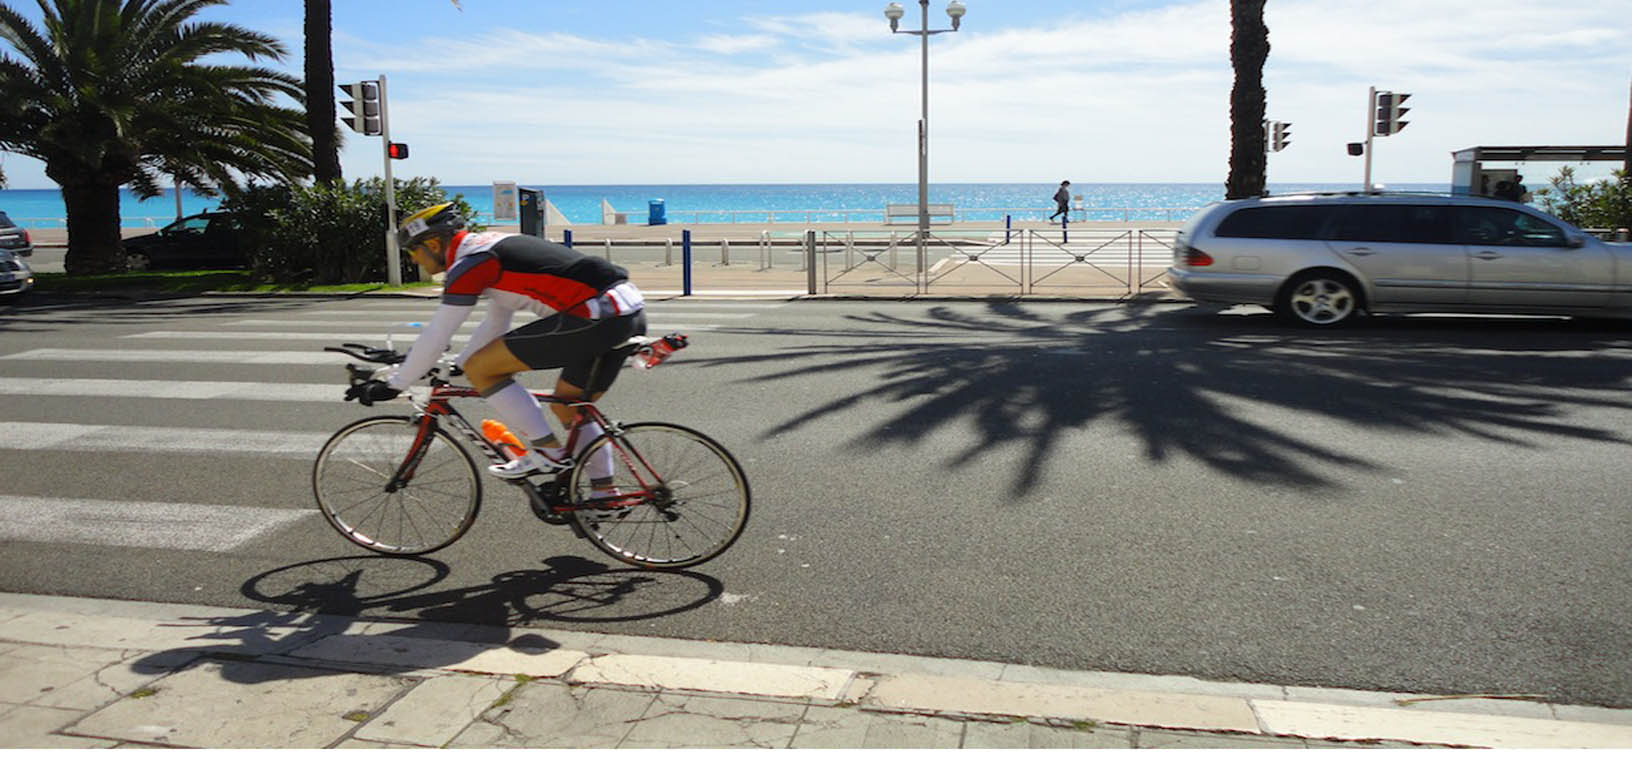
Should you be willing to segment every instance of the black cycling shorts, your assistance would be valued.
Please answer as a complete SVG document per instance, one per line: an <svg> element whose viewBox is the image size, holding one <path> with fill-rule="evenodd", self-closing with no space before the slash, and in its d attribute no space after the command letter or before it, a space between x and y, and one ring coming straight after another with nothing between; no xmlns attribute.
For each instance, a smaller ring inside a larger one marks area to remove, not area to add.
<svg viewBox="0 0 1632 764"><path fill-rule="evenodd" d="M502 338L510 352L533 369L562 368L561 379L592 394L606 391L617 377L626 359L636 350L636 346L613 349L632 336L646 334L647 324L643 310L632 314L612 316L594 320L561 313L541 319L510 331Z"/></svg>

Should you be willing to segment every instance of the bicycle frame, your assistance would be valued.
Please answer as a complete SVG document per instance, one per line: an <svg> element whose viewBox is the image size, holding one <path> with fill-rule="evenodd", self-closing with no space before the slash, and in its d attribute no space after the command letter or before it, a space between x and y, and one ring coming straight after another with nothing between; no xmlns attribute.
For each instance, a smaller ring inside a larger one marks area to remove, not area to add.
<svg viewBox="0 0 1632 764"><path fill-rule="evenodd" d="M413 404L420 413L418 431L413 445L386 489L393 491L410 481L426 450L433 432L440 422L446 421L469 442L474 443L493 464L503 464L510 460L502 450L469 422L451 403L452 399L481 397L477 391L467 386L435 385L424 403L414 400ZM584 507L607 509L638 504L649 498L662 499L664 480L639 452L615 437L610 446L640 484L641 492L566 506L568 512ZM616 436L623 429L605 417L592 402L567 399L544 393L531 393L540 403L565 405L573 408L575 414L567 436L566 450L569 455L577 453L582 429L586 423L597 423L603 432ZM529 492L538 495L537 487L523 480Z"/></svg>

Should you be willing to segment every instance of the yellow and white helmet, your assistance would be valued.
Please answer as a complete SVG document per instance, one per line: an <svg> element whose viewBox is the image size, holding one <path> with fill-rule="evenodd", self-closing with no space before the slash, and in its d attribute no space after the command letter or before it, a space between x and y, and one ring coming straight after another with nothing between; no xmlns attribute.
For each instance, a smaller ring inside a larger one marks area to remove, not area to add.
<svg viewBox="0 0 1632 764"><path fill-rule="evenodd" d="M466 228L468 222L458 212L452 202L444 202L420 210L410 215L401 222L396 233L396 237L399 248L406 250L432 237L448 235Z"/></svg>

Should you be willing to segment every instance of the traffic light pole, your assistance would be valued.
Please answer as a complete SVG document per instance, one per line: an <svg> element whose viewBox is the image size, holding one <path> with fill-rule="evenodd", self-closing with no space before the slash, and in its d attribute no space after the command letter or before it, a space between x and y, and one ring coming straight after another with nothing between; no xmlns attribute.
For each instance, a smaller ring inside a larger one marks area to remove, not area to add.
<svg viewBox="0 0 1632 764"><path fill-rule="evenodd" d="M1363 188L1366 193L1370 193L1372 189L1372 166L1373 140L1375 132L1377 92L1375 86L1369 87L1366 128L1366 136L1364 150L1364 179Z"/></svg>
<svg viewBox="0 0 1632 764"><path fill-rule="evenodd" d="M386 231L385 235L386 257L388 268L388 283L392 286L402 285L401 260L396 241L396 216L393 179L390 152L391 143L389 125L387 87L386 75L381 73L378 84L379 89L382 154L384 165L384 191L387 208Z"/></svg>

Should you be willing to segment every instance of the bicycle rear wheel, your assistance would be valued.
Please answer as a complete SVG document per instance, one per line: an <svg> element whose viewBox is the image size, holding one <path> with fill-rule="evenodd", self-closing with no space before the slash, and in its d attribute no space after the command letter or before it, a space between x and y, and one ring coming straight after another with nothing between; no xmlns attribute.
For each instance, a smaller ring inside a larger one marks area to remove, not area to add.
<svg viewBox="0 0 1632 764"><path fill-rule="evenodd" d="M596 547L616 560L643 568L666 569L689 567L716 557L730 547L742 533L750 513L751 499L747 480L739 464L723 446L695 430L665 423L641 423L624 426L621 433L601 435L585 450L571 476L571 498L580 508L570 514L573 525ZM594 457L603 447L612 454L614 498L590 499Z"/></svg>
<svg viewBox="0 0 1632 764"><path fill-rule="evenodd" d="M324 518L348 541L378 553L395 556L423 555L444 548L462 536L475 521L481 502L481 483L475 462L449 435L434 426L422 442L418 420L407 416L384 416L361 419L337 431L320 450L313 468L313 489ZM417 458L409 479L398 482L399 471L411 457Z"/></svg>

